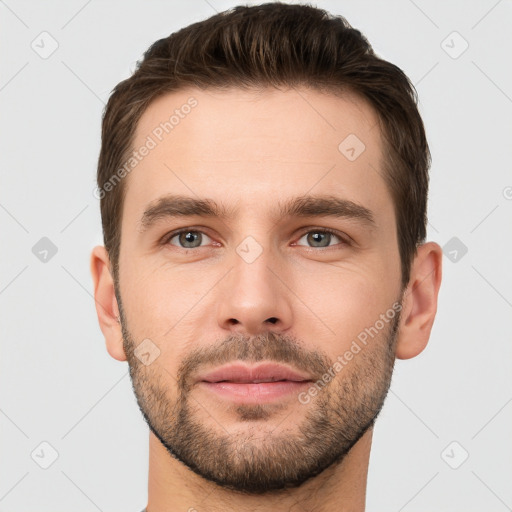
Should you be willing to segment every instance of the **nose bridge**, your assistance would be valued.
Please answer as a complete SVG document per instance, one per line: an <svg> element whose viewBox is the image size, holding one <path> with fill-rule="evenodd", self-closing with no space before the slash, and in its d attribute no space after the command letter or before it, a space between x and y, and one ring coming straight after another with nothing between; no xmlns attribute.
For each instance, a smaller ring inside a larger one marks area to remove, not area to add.
<svg viewBox="0 0 512 512"><path fill-rule="evenodd" d="M257 334L269 329L282 331L290 328L292 312L285 288L276 276L275 271L278 255L274 253L273 244L266 240L261 239L266 235L248 235L236 246L231 257L230 265L232 269L223 283L218 311L218 322L221 327L232 331L243 332L250 334Z"/></svg>
<svg viewBox="0 0 512 512"><path fill-rule="evenodd" d="M234 267L232 272L235 276L237 283L256 289L261 284L258 294L265 293L269 293L274 284L269 281L273 276L268 267L272 265L273 260L275 264L276 256L271 249L269 240L262 240L262 236L257 236L261 243L253 236L249 235L243 239L241 243L236 246L233 256L233 263Z"/></svg>

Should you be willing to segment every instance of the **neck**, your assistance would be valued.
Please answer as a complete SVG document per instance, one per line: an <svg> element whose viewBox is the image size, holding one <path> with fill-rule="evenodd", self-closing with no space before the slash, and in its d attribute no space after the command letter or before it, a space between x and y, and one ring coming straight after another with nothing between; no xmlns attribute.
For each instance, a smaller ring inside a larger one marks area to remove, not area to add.
<svg viewBox="0 0 512 512"><path fill-rule="evenodd" d="M299 487L267 495L252 496L238 493L221 487L200 477L170 455L166 449L150 431L148 502L147 512L173 512L178 511L201 512L261 512L269 510L280 512L292 510L295 504L300 503L303 510L318 512L364 512L368 469L373 429L369 429L353 447L340 464L332 466Z"/></svg>

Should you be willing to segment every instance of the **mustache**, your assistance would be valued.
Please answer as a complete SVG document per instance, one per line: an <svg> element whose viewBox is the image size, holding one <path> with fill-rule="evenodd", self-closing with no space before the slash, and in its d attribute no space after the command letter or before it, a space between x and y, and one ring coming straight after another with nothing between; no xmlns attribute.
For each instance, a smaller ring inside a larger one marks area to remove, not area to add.
<svg viewBox="0 0 512 512"><path fill-rule="evenodd" d="M324 353L317 350L306 350L298 340L291 336L286 336L271 332L267 332L256 336L246 336L242 334L231 335L218 344L213 344L209 346L195 349L186 356L179 367L177 374L178 387L185 392L189 390L195 373L203 366L219 366L226 363L237 361L243 361L253 363L265 360L280 363L285 363L297 369L308 373L314 376L315 380L321 379L333 364L330 358Z"/></svg>

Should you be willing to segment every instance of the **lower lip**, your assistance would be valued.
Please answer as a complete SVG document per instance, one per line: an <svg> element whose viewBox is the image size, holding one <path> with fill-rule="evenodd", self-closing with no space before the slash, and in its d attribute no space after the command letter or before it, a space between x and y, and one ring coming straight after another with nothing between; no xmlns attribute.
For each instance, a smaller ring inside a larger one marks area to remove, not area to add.
<svg viewBox="0 0 512 512"><path fill-rule="evenodd" d="M306 387L312 384L308 381L282 381L259 383L248 383L218 382L214 383L202 381L201 385L220 396L237 402L250 403L257 403L268 402L284 398L293 394L297 395Z"/></svg>

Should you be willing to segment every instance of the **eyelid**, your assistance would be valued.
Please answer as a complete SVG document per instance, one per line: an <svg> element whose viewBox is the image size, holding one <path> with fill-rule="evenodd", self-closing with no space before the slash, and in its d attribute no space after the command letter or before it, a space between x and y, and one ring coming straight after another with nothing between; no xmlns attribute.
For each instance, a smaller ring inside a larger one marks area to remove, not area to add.
<svg viewBox="0 0 512 512"><path fill-rule="evenodd" d="M196 248L191 248L181 247L177 245L170 244L170 241L175 237L185 232L195 232L200 233L207 236L208 238L213 239L205 230L206 229L202 227L200 228L192 226L192 227L179 228L164 235L160 240L159 244L165 245L172 245L178 249L191 250L196 249L200 247L207 247L202 245Z"/></svg>
<svg viewBox="0 0 512 512"><path fill-rule="evenodd" d="M301 238L307 233L314 232L329 233L339 238L342 244L346 245L350 245L353 241L351 237L344 233L338 231L331 228L310 226L306 228L302 228L301 233L296 240L298 241ZM327 250L336 246L319 247L300 246L310 249L322 249ZM340 245L339 243L334 245ZM296 242L293 243L296 244Z"/></svg>
<svg viewBox="0 0 512 512"><path fill-rule="evenodd" d="M350 245L354 242L351 237L345 233L337 231L337 230L330 228L314 226L308 226L301 229L297 238L296 236L293 245L315 250L321 249L326 250L342 244L345 245ZM341 240L341 244L337 244L333 246L321 247L311 247L303 245L298 245L297 242L301 237L311 232L316 232L329 233L337 237ZM198 232L213 240L213 237L209 235L206 228L204 227L189 226L189 227L180 228L172 231L164 235L158 244L165 245L171 245L179 249L188 250L193 250L202 247L208 247L202 245L195 248L187 248L172 244L170 244L170 240L184 232Z"/></svg>

